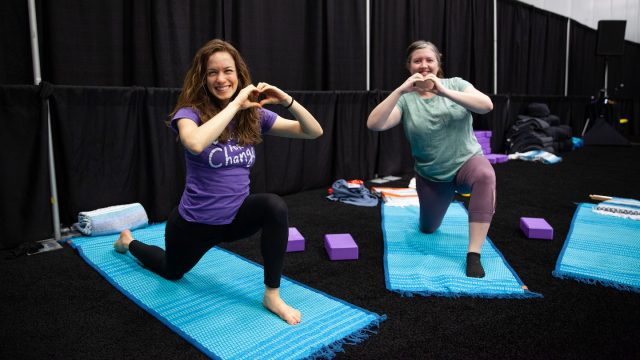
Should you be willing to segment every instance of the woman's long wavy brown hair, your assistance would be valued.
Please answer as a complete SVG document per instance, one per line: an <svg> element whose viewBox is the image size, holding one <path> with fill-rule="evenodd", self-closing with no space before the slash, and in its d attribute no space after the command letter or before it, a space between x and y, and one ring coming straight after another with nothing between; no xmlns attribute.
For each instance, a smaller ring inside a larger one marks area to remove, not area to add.
<svg viewBox="0 0 640 360"><path fill-rule="evenodd" d="M248 67L237 49L227 42L219 39L213 39L200 48L195 55L191 66L186 73L183 88L176 105L170 116L173 117L180 108L191 107L198 111L202 124L206 122L222 110L223 106L219 100L209 92L206 85L207 65L209 59L215 52L226 52L230 54L235 63L238 79L238 84L236 92L230 100L234 99L240 90L252 83ZM262 142L259 121L259 116L257 108L253 107L238 112L233 120L236 124L233 133L227 127L219 137L220 141L225 142L235 136L240 145L255 144ZM253 97L250 101L256 101Z"/></svg>

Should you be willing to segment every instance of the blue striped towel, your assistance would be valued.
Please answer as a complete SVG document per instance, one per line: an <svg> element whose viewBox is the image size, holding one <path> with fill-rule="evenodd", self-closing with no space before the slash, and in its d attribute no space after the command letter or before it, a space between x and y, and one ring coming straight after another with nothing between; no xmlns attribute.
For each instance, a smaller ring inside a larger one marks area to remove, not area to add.
<svg viewBox="0 0 640 360"><path fill-rule="evenodd" d="M131 204L119 205L78 213L78 223L74 224L74 227L83 234L89 236L97 236L118 233L126 229L132 230L148 226L148 218L144 207L139 203L133 203Z"/></svg>
<svg viewBox="0 0 640 360"><path fill-rule="evenodd" d="M384 259L386 284L388 289L404 296L411 296L415 294L426 296L433 295L452 297L464 296L494 298L523 298L542 297L542 295L529 291L488 237L483 244L482 253L482 263L486 273L485 278L472 278L466 276L465 271L468 242L468 217L465 207L460 202L455 202L450 205L440 228L432 234L422 233L419 229L419 206L394 207L383 204L382 211L382 223L385 246Z"/></svg>
<svg viewBox="0 0 640 360"><path fill-rule="evenodd" d="M180 280L169 281L142 267L133 256L120 254L114 251L113 244L119 235L108 235L97 237L81 237L72 239L71 245L78 250L83 259L93 267L113 285L133 301L208 356L212 358L231 359L272 359L331 358L343 349L344 344L352 345L360 343L376 332L379 325L387 317L366 310L284 277L281 281L280 293L287 303L302 312L302 322L294 326L289 325L264 307L261 302L264 290L262 266L221 248L214 248L207 252L197 265ZM151 245L163 247L165 223L151 225L132 232L133 237Z"/></svg>
<svg viewBox="0 0 640 360"><path fill-rule="evenodd" d="M577 208L566 240L557 261L553 275L560 278L569 278L591 284L597 283L618 289L636 292L640 293L640 222L627 218L612 216L605 216L593 210L597 207L593 204L581 203Z"/></svg>

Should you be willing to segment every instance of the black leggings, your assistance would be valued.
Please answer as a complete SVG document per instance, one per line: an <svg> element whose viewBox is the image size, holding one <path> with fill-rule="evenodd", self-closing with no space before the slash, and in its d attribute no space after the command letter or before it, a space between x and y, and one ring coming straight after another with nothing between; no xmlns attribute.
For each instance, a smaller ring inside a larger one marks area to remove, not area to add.
<svg viewBox="0 0 640 360"><path fill-rule="evenodd" d="M208 250L222 242L230 242L249 237L262 229L261 240L261 251L264 261L264 284L271 288L279 288L284 258L288 240L288 212L286 204L278 195L262 193L249 195L244 201L232 223L224 225L212 225L188 222L181 217L177 209L173 209L168 219L165 232L165 250L159 247L146 244L136 240L132 241L129 246L130 252L147 268L165 278L171 280L180 279L187 272L192 269Z"/></svg>

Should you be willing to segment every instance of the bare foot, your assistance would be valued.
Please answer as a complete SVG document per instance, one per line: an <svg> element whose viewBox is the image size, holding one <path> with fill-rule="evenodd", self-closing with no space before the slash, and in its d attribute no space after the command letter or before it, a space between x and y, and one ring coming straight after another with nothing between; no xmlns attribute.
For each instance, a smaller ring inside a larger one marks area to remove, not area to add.
<svg viewBox="0 0 640 360"><path fill-rule="evenodd" d="M118 253L123 253L123 254L127 252L129 244L133 239L131 232L127 228L127 230L122 231L119 237L113 245L115 249Z"/></svg>
<svg viewBox="0 0 640 360"><path fill-rule="evenodd" d="M299 310L293 308L288 305L280 298L278 288L269 288L267 286L264 296L263 301L263 305L269 310L277 315L289 324L294 325L300 323L301 319L301 314Z"/></svg>

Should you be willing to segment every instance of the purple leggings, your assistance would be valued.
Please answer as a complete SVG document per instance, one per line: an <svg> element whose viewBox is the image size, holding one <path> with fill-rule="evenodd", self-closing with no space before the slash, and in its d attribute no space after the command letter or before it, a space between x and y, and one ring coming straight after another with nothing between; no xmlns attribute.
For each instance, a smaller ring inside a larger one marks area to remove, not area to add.
<svg viewBox="0 0 640 360"><path fill-rule="evenodd" d="M469 207L469 222L490 223L495 212L495 192L496 186L495 173L492 166L484 156L474 156L465 162L456 175L453 181L447 182L432 182L416 174L416 185L420 206L420 230L425 233L432 233L438 229L453 198L456 190L460 192L471 192Z"/></svg>

